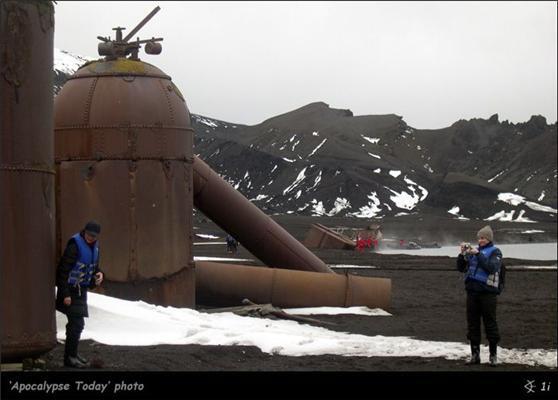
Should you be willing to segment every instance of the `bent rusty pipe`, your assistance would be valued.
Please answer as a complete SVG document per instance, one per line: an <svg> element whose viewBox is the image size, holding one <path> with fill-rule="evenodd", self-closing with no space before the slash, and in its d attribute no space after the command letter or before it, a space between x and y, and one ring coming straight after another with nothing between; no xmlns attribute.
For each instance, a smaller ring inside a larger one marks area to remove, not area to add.
<svg viewBox="0 0 558 400"><path fill-rule="evenodd" d="M327 265L293 237L284 229L236 190L199 158L194 156L193 171L194 206L204 213L223 229L232 235L245 247L265 264L272 267L319 272L333 272Z"/></svg>
<svg viewBox="0 0 558 400"><path fill-rule="evenodd" d="M233 306L241 304L243 299L247 298L256 303L270 303L279 307L306 307L329 306L340 307L365 306L387 310L390 308L391 292L391 280L386 278L363 277L354 275L328 274L305 271L298 271L276 268L270 268L196 261L195 265L196 269L196 303L209 306Z"/></svg>

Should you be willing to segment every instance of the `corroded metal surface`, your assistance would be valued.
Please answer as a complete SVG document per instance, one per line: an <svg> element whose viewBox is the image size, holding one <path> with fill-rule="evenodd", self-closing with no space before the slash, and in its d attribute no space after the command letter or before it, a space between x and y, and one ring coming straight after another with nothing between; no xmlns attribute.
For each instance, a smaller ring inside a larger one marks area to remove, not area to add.
<svg viewBox="0 0 558 400"><path fill-rule="evenodd" d="M194 205L222 228L233 236L246 248L268 266L281 268L305 270L319 272L332 272L330 268L284 229L237 191L227 182L214 172L207 164L197 157L194 157L193 167L194 171Z"/></svg>
<svg viewBox="0 0 558 400"><path fill-rule="evenodd" d="M191 307L195 302L195 268L183 268L177 273L164 278L154 278L137 281L132 285L128 282L122 282L108 281L104 283L100 293L130 300L141 300L148 303L155 304L171 304L175 307Z"/></svg>
<svg viewBox="0 0 558 400"><path fill-rule="evenodd" d="M351 239L332 230L321 224L312 224L310 229L307 234L303 244L309 248L344 249L354 249L356 245Z"/></svg>
<svg viewBox="0 0 558 400"><path fill-rule="evenodd" d="M284 269L246 266L197 261L196 266L196 300L198 304L210 306L233 306L241 304L243 299L247 298L256 303L270 303L279 307L303 307L326 306L346 307L353 306L367 306L373 308L389 309L391 304L391 279L377 278L303 271L295 271Z"/></svg>
<svg viewBox="0 0 558 400"><path fill-rule="evenodd" d="M52 3L44 1L1 1L0 6L0 183L2 192L0 197L1 287L1 356L3 362L37 356L48 351L56 345L56 331L54 305L54 277L55 265L54 242L55 212L54 191L52 91L53 83L52 68L53 54L54 12Z"/></svg>
<svg viewBox="0 0 558 400"><path fill-rule="evenodd" d="M106 294L134 298L150 299L159 304L181 306L194 306L194 278L192 258L192 150L193 130L190 124L190 116L183 97L167 75L152 65L129 59L118 59L110 61L101 60L85 64L70 78L55 99L55 154L58 173L57 179L58 241L60 252L69 237L83 226L84 221L95 219L101 224L101 267L106 273Z"/></svg>

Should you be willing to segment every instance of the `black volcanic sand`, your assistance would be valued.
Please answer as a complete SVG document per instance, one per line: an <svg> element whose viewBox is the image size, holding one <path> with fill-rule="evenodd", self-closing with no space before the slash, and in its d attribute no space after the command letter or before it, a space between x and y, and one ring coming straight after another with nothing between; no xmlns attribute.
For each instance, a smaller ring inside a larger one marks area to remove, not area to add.
<svg viewBox="0 0 558 400"><path fill-rule="evenodd" d="M395 255L384 255L337 250L320 250L315 253L328 264L350 264L375 265L380 269L340 269L339 273L349 272L358 275L390 278L392 282L392 304L390 317L371 317L355 315L312 316L322 321L336 323L325 327L338 331L368 335L407 336L424 340L466 342L465 295L461 274L455 270L455 259L448 257L419 257ZM95 367L106 370L201 371L451 371L495 371L485 363L478 366L465 366L462 360L452 361L440 358L369 357L348 357L331 355L292 357L267 354L252 346L203 346L199 345L109 346L87 340L80 343L80 353L94 361ZM532 348L557 349L557 271L520 271L508 270L506 291L499 297L498 318L502 339L500 345L505 348ZM430 241L442 234L455 240L470 240L483 222L430 221L427 225L436 229L419 230L419 221L408 219L408 223L397 221L382 221L385 237L409 239L420 234L423 241ZM364 226L366 222L353 219L343 220L282 216L275 219L298 239L303 239L310 223L318 221L329 226ZM496 232L496 239L503 243L516 241L520 230L533 229L545 230L548 241L556 237L556 224L535 224L497 223L492 225ZM195 219L195 233L208 233L221 237L216 241L223 241L224 232L198 213ZM45 356L48 370L62 370L63 345L59 344ZM194 255L229 257L224 245L194 246ZM549 370L540 366L534 367L517 364L503 364L496 368L502 371L520 371ZM507 265L556 265L556 261L523 261L507 259ZM254 259L254 264L261 264L241 246L236 257Z"/></svg>

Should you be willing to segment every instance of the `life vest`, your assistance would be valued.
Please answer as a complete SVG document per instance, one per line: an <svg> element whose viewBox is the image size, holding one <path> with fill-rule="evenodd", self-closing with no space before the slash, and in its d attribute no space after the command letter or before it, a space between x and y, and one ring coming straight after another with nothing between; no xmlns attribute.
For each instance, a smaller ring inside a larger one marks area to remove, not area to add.
<svg viewBox="0 0 558 400"><path fill-rule="evenodd" d="M478 259L477 255L469 255L468 259L469 265L467 273L465 277L465 281L469 280L473 280L478 281L487 285L490 290L495 292L499 292L499 281L500 269L491 274L483 268L478 265ZM494 251L498 249L494 245L490 245L484 248L478 248L479 252L485 256L487 260L489 260Z"/></svg>
<svg viewBox="0 0 558 400"><path fill-rule="evenodd" d="M98 265L99 255L99 249L96 241L92 249L79 232L75 234L72 237L76 242L78 249L78 256L76 262L69 273L68 282L71 286L88 287L96 267Z"/></svg>

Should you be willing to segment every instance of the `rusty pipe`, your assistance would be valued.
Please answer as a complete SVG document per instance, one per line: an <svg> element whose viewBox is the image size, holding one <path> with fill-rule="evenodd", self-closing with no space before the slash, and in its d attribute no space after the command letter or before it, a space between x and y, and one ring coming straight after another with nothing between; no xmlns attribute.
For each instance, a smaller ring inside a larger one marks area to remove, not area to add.
<svg viewBox="0 0 558 400"><path fill-rule="evenodd" d="M284 229L236 190L199 158L194 156L193 171L194 206L204 213L218 225L237 239L240 243L265 264L271 267L333 273L327 265L293 237Z"/></svg>
<svg viewBox="0 0 558 400"><path fill-rule="evenodd" d="M303 244L309 248L343 249L354 250L356 246L355 242L349 238L332 230L321 224L317 223L311 225L311 227L307 234Z"/></svg>
<svg viewBox="0 0 558 400"><path fill-rule="evenodd" d="M209 306L233 306L241 304L243 299L247 298L256 303L270 303L279 307L305 307L328 306L338 307L365 306L389 310L391 301L391 280L386 278L363 277L352 275L343 275L335 273L328 274L305 271L295 271L286 269L236 265L196 261L195 265L196 269L196 303Z"/></svg>

